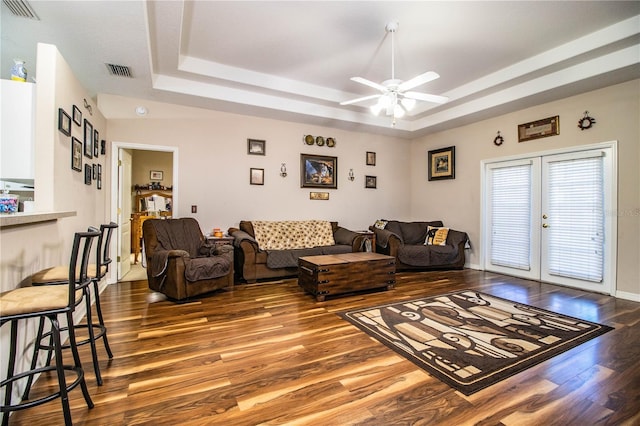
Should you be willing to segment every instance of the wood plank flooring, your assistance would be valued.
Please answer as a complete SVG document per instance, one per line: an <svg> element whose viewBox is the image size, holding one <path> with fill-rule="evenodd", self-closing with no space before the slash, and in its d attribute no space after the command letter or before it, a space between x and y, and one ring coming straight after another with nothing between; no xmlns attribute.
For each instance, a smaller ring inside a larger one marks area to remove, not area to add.
<svg viewBox="0 0 640 426"><path fill-rule="evenodd" d="M114 356L110 362L100 345L103 386L97 387L87 346L82 347L81 354L95 408L88 410L78 388L71 393L72 417L77 425L398 425L640 425L640 303L474 270L398 273L394 290L351 295L318 302L298 287L296 278L257 284L237 284L233 290L224 290L184 304L154 300L145 281L121 283L107 287L102 296L102 307ZM339 311L448 292L468 288L615 327L613 331L470 396L460 394L338 317ZM12 414L10 425L54 425L63 423L59 399L44 405ZM47 376L37 382L33 395L47 390Z"/></svg>

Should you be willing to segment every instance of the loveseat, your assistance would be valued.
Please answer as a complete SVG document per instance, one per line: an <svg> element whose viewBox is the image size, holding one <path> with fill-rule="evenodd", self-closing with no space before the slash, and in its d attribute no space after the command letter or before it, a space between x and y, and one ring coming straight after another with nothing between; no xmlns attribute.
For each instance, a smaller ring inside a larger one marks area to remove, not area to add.
<svg viewBox="0 0 640 426"><path fill-rule="evenodd" d="M432 270L463 269L465 262L465 249L468 245L468 237L466 233L443 227L443 221L411 222L405 222L394 220L380 220L368 228L376 234L376 252L396 257L396 270Z"/></svg>
<svg viewBox="0 0 640 426"><path fill-rule="evenodd" d="M304 256L346 253L364 250L367 238L362 234L341 227L335 222L320 220L288 221L248 221L244 220L239 222L239 228L230 228L227 233L234 238L235 269L239 277L249 283L255 282L260 279L275 278L298 275L298 258Z"/></svg>

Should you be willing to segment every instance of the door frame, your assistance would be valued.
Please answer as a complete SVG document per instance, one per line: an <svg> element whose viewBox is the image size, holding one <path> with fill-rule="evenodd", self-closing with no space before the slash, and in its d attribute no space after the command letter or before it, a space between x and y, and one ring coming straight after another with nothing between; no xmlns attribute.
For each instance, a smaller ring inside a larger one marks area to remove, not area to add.
<svg viewBox="0 0 640 426"><path fill-rule="evenodd" d="M179 185L178 148L173 146L154 145L117 141L113 141L111 145L111 188L110 215L111 221L116 222L121 230L121 224L118 215L118 199L119 195L122 190L119 178L118 168L119 154L119 149L142 150L150 151L171 152L173 155L173 178L172 183L173 187L172 196L172 208L173 216L179 217ZM110 269L107 279L107 284L113 284L117 282L117 266ZM121 249L121 234L120 230L117 234L116 252L119 256ZM117 256L114 262L117 263Z"/></svg>
<svg viewBox="0 0 640 426"><path fill-rule="evenodd" d="M611 286L608 294L615 295L617 288L617 217L616 213L618 206L618 160L617 139L600 143L567 147L551 150L525 153L516 155L483 160L480 164L480 175L481 195L479 260L480 270L486 270L488 236L487 213L486 175L485 171L488 164L511 161L523 160L534 157L541 157L601 149L611 149L613 160L611 168L611 197L610 204L612 210L607 209L606 214L610 215L611 220L607 229L611 236L605 240L605 248L608 252L610 264L604 266L607 274L606 279L610 280Z"/></svg>

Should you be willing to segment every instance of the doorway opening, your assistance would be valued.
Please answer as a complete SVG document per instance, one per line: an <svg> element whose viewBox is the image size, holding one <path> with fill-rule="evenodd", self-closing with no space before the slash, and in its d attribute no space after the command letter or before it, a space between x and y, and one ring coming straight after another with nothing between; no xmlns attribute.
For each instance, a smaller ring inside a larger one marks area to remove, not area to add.
<svg viewBox="0 0 640 426"><path fill-rule="evenodd" d="M165 217L178 216L178 148L174 147L123 142L113 142L111 161L111 219L118 224L116 266L111 269L108 284L115 283L128 273L132 262L141 262L141 250L131 246L133 242L139 241L141 224L138 219L142 216L149 217ZM135 257L130 254L136 249Z"/></svg>

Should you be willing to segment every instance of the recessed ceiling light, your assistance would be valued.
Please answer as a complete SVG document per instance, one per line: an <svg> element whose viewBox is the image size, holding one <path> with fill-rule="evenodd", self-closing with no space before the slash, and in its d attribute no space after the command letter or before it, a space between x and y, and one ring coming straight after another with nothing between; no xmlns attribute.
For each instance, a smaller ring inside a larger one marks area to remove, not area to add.
<svg viewBox="0 0 640 426"><path fill-rule="evenodd" d="M138 106L137 108L136 106L135 113L139 116L145 116L148 112L147 108L143 106Z"/></svg>

